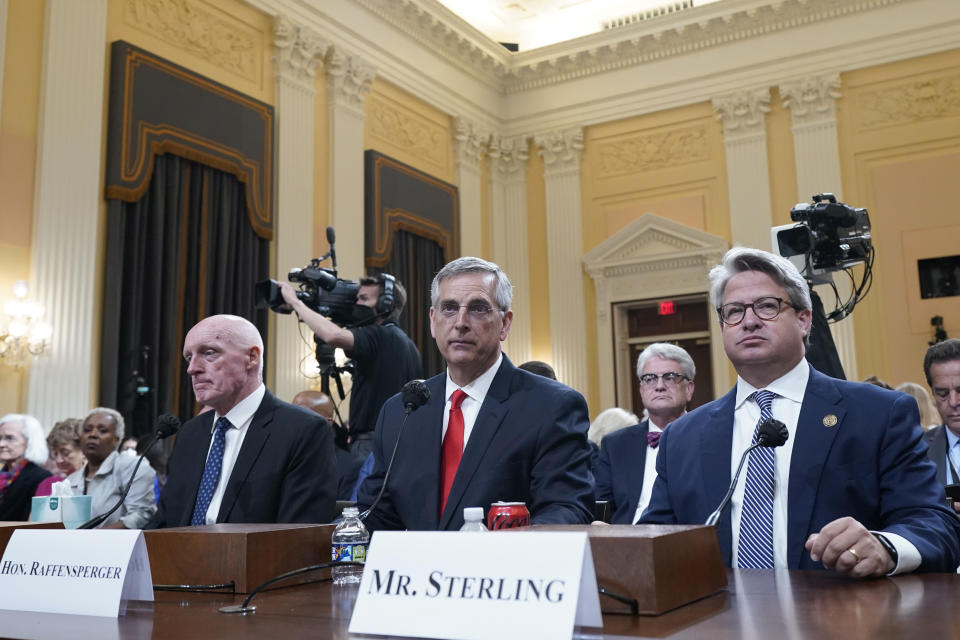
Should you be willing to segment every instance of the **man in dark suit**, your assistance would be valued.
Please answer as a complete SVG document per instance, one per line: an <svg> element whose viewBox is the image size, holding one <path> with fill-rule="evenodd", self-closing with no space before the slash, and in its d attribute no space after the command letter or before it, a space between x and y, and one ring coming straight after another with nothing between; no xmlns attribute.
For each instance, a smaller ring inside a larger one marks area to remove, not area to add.
<svg viewBox="0 0 960 640"><path fill-rule="evenodd" d="M431 290L430 329L446 362L448 371L427 381L431 399L410 415L404 428L400 396L394 396L383 406L375 429L373 471L362 484L357 498L362 510L373 503L383 484L387 463L399 438L399 444L384 496L366 521L370 529L456 530L463 525L463 507L488 507L495 501L525 502L533 523L589 523L593 502L586 434L588 427L587 408L582 395L558 382L515 368L501 351L500 344L507 337L512 319L512 285L496 264L468 256L449 263L435 276Z"/></svg>
<svg viewBox="0 0 960 640"><path fill-rule="evenodd" d="M741 475L729 510L718 522L718 534L726 565L739 567L809 569L828 568L857 578L914 571L954 571L960 559L960 521L944 506L944 496L923 443L916 403L906 394L829 378L812 369L804 360L805 343L811 324L811 305L808 285L790 261L763 251L735 247L711 273L711 301L718 310L725 351L739 374L734 390L674 422L661 439L653 497L640 522L701 524L721 501L741 455L755 437L757 425L771 416L785 424L790 436L784 446L774 449L762 447L751 453L746 472Z"/></svg>
<svg viewBox="0 0 960 640"><path fill-rule="evenodd" d="M960 483L960 339L950 339L931 345L924 356L924 372L942 421L940 425L924 433L924 438L929 446L928 453L931 460L936 464L938 481L943 485ZM952 507L960 515L960 501L954 501Z"/></svg>
<svg viewBox="0 0 960 640"><path fill-rule="evenodd" d="M595 492L597 500L610 501L612 511L611 524L634 524L649 502L656 473L655 466L660 435L669 424L684 414L694 392L695 364L687 352L679 346L667 343L654 343L647 346L638 357L637 368L641 396L648 417L639 424L619 430L603 437L594 470L596 482Z"/></svg>
<svg viewBox="0 0 960 640"><path fill-rule="evenodd" d="M157 528L220 523L329 522L334 514L336 475L331 428L321 416L277 399L262 383L262 340L254 324L238 316L220 315L204 319L190 330L185 339L184 353L197 402L213 409L185 423L179 433L168 465L168 478L159 501L157 513L146 528Z"/></svg>

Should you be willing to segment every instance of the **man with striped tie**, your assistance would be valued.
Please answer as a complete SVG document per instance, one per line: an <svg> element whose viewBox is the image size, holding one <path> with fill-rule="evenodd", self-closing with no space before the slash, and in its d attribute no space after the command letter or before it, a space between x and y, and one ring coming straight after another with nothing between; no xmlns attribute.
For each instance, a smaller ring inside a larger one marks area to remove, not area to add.
<svg viewBox="0 0 960 640"><path fill-rule="evenodd" d="M674 422L661 439L653 495L641 523L703 523L722 498L744 450L754 441L758 425L771 416L785 424L789 435L785 445L774 449L761 447L752 452L735 488L730 505L716 525L725 565L743 568L831 569L857 578L917 571L954 571L960 559L960 522L945 506L944 493L926 453L916 404L909 396L870 385L832 379L812 369L803 358L813 316L809 287L794 265L784 258L759 250L734 247L710 273L712 303L717 309L725 351L739 374L735 389Z"/></svg>

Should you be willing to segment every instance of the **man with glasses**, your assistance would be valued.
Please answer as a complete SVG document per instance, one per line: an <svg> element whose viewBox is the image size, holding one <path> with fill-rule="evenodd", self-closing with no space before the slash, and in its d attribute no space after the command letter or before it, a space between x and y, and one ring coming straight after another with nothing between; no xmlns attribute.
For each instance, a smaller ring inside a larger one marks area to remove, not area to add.
<svg viewBox="0 0 960 640"><path fill-rule="evenodd" d="M647 418L637 425L625 428L604 437L594 472L596 477L596 499L610 502L612 511L611 524L632 524L636 522L649 502L656 473L655 467L659 441L663 430L672 422L684 414L694 392L695 365L688 353L681 347L666 343L653 343L644 349L637 359L637 372L640 383L640 392Z"/></svg>
<svg viewBox="0 0 960 640"><path fill-rule="evenodd" d="M943 422L925 433L924 438L929 446L928 455L937 466L937 478L943 485L960 484L960 339L948 339L930 346L925 355L923 365L926 378L932 392L935 404ZM952 501L952 507L960 515L960 501Z"/></svg>
<svg viewBox="0 0 960 640"><path fill-rule="evenodd" d="M703 523L724 496L742 454L755 439L758 426L771 417L784 423L789 435L785 445L776 448L760 447L752 452L736 486L731 503L716 525L725 565L746 568L830 569L858 578L916 571L954 571L960 559L960 521L946 508L942 485L937 483L934 465L927 459L916 403L907 395L870 385L832 379L811 368L803 358L811 323L811 301L808 285L793 264L779 256L753 249L735 248L710 272L711 300L718 312L724 348L738 374L737 386L722 398L701 407L674 422L661 439L653 495L640 523Z"/></svg>
<svg viewBox="0 0 960 640"><path fill-rule="evenodd" d="M456 530L462 526L464 507L488 507L495 501L524 502L531 513L531 523L543 524L589 523L594 502L586 434L589 426L586 402L579 393L555 381L516 368L500 350L512 324L512 284L499 266L478 258L464 257L447 264L434 278L431 289L430 330L447 365L447 371L426 381L430 399L405 419L400 396L389 399L379 414L373 443L374 469L359 488L358 500L361 510L371 506L382 488L389 460L394 459L383 497L365 522L370 529Z"/></svg>

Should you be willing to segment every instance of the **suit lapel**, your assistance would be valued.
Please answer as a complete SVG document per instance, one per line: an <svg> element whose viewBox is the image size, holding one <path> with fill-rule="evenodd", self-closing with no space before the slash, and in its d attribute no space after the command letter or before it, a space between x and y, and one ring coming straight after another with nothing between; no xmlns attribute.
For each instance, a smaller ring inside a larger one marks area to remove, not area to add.
<svg viewBox="0 0 960 640"><path fill-rule="evenodd" d="M624 453L629 458L623 466L627 471L627 504L632 505L633 512L629 513L632 521L643 488L647 449L647 434L649 430L649 420L644 420L641 424L641 429L633 430L630 436L631 440Z"/></svg>
<svg viewBox="0 0 960 640"><path fill-rule="evenodd" d="M700 445L703 477L700 479L704 488L705 503L703 507L707 512L695 514L703 521L722 500L731 481L732 440L736 394L736 386L721 398L716 407L711 411L707 427L700 430ZM726 566L730 566L732 559L732 534L730 512L729 506L724 511L717 525L717 531Z"/></svg>
<svg viewBox="0 0 960 640"><path fill-rule="evenodd" d="M204 469L212 435L214 412L210 411L205 415L194 418L199 421L198 427L188 439L183 438L189 433L185 428L177 438L176 456L181 459L177 464L178 471L182 469L186 478L185 485L188 490L189 501L184 503L184 508L178 519L170 522L170 526L186 526L190 523Z"/></svg>
<svg viewBox="0 0 960 640"><path fill-rule="evenodd" d="M458 511L460 501L470 482L480 465L489 446L507 413L504 403L509 396L510 385L516 369L504 355L500 368L493 380L478 414L456 473L447 502L438 526L442 530L447 528L454 515Z"/></svg>
<svg viewBox="0 0 960 640"><path fill-rule="evenodd" d="M218 524L226 521L238 497L240 489L250 472L270 434L268 427L273 418L276 405L276 398L267 390L262 401L255 414L245 436L226 487L217 519Z"/></svg>
<svg viewBox="0 0 960 640"><path fill-rule="evenodd" d="M422 467L422 474L427 476L423 486L426 487L424 498L426 521L425 529L434 530L438 529L439 517L438 511L439 503L440 469L442 442L443 414L446 402L446 373L430 378L427 383L430 390L430 401L424 406L411 414L409 421L414 423L406 426L416 435L410 440L416 440L416 444L408 449L412 455L406 463Z"/></svg>
<svg viewBox="0 0 960 640"><path fill-rule="evenodd" d="M823 468L838 431L843 429L846 407L841 394L831 380L811 367L797 426L791 458L788 486L789 501L787 531L787 568L798 568L809 526Z"/></svg>
<svg viewBox="0 0 960 640"><path fill-rule="evenodd" d="M930 450L931 455L928 456L935 462L937 469L937 477L939 482L944 485L947 484L946 459L947 446L946 427L942 425L924 433L924 438Z"/></svg>

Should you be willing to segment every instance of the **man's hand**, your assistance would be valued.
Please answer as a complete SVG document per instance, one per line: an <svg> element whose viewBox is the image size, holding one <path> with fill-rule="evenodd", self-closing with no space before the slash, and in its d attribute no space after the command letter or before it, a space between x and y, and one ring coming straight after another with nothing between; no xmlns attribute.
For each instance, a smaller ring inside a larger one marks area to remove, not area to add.
<svg viewBox="0 0 960 640"><path fill-rule="evenodd" d="M858 521L850 517L844 517L833 521L824 526L819 533L811 534L805 543L805 547L814 561L819 561L828 569L859 578L887 575L895 566L892 558L877 539Z"/></svg>
<svg viewBox="0 0 960 640"><path fill-rule="evenodd" d="M289 307L293 308L298 299L295 291L289 283L285 282L278 282L276 283L280 290L281 294Z"/></svg>

